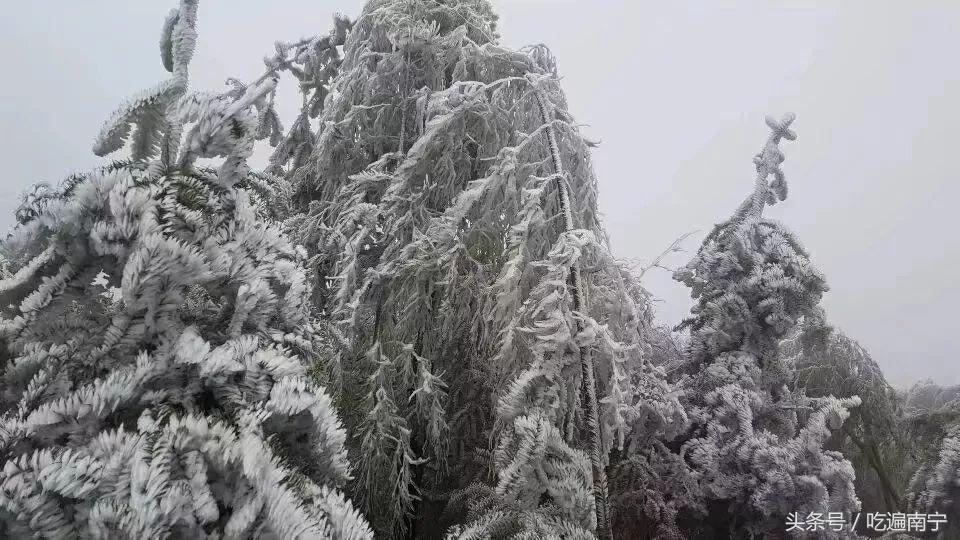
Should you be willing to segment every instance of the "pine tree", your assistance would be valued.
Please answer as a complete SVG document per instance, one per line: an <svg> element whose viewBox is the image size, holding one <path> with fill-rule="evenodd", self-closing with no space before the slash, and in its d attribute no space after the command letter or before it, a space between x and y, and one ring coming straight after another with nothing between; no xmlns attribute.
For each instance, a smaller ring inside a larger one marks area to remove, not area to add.
<svg viewBox="0 0 960 540"><path fill-rule="evenodd" d="M188 93L188 65L194 49L197 0L184 0L168 17L162 30L161 57L172 77L127 103L106 123L93 148L101 156L128 146L130 158L66 180L60 189L36 189L17 213L19 225L2 246L13 269L0 283L0 361L3 365L0 404L0 537L37 538L222 538L370 538L370 528L340 490L350 478L345 433L329 396L308 377L320 336L312 316L304 256L269 219L278 198L272 185L245 164L261 126L276 80L271 72L250 86L237 84L225 94ZM199 158L222 158L218 169L196 166Z"/></svg>
<svg viewBox="0 0 960 540"><path fill-rule="evenodd" d="M854 468L837 452L822 449L826 440L849 415L848 409L861 403L859 398L809 398L788 388L793 368L779 359L778 343L793 331L799 318L813 312L827 286L796 238L778 223L762 217L763 208L787 197L787 184L780 166L784 158L778 147L782 139L793 140L796 136L789 128L794 116L788 115L782 121L766 120L773 133L754 162L758 173L754 190L732 217L709 233L693 260L674 275L690 287L696 301L691 317L679 326L690 330L687 374L679 383L684 392L684 404L692 424L681 451L701 486L708 511L703 527L717 534L762 534L783 529L787 513L850 511L860 508L854 490Z"/></svg>
<svg viewBox="0 0 960 540"><path fill-rule="evenodd" d="M592 535L605 504L595 505L594 478L604 476L610 450L630 445L632 428L650 409L632 389L631 378L663 377L663 372L645 368L643 333L650 323L646 297L625 266L612 257L597 211L597 184L589 161L589 147L566 110L553 59L543 45L515 52L498 44L495 16L486 0L398 0L369 2L347 34L343 52L321 106L304 106L301 119L318 112L317 128L310 125L273 156L271 171L292 181L294 211L285 226L307 250L317 287L313 301L329 317L327 331L337 349L322 377L331 383L353 437L350 451L360 470L354 489L379 535L436 535L434 515L455 494L448 515L455 523L459 501L469 507L462 534L496 530L542 535ZM581 396L583 358L593 365L596 395ZM583 411L597 400L596 439ZM590 448L600 446L591 466ZM567 283L582 268L574 288ZM307 92L303 102L317 103Z"/></svg>

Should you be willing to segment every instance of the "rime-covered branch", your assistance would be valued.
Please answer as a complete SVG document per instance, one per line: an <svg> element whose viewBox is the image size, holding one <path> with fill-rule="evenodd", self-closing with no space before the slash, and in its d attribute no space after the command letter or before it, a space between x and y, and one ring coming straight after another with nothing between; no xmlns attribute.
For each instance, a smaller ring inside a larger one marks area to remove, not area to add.
<svg viewBox="0 0 960 540"><path fill-rule="evenodd" d="M0 287L0 389L0 537L187 537L372 538L368 523L341 492L350 479L345 432L329 395L308 377L321 337L309 301L312 287L305 276L303 255L268 218L268 203L254 196L258 182L246 165L257 131L256 109L272 91L273 78L223 95L186 94L187 65L194 46L196 1L183 0L164 23L161 58L174 77L160 91L123 108L106 126L96 146L107 152L118 149L136 124L130 159L69 179L59 191L27 201L20 223L2 247L22 264ZM222 157L218 170L198 169L193 164L196 157ZM162 137L164 150L158 157L154 142Z"/></svg>
<svg viewBox="0 0 960 540"><path fill-rule="evenodd" d="M602 539L612 538L608 514L608 496L604 454L598 415L597 388L593 360L589 348L579 347L581 366L581 381L583 396L581 401L586 408L587 422L589 433L589 452L591 463L598 537ZM553 165L560 210L564 220L564 229L568 234L575 230L572 216L570 198L565 179L556 136L552 125L552 115L548 109L545 98L539 90L535 89L537 103L542 122L546 125L546 133ZM570 283L573 309L576 313L585 310L586 304L579 262L574 261L570 270ZM578 319L577 326L578 333L583 331L583 326Z"/></svg>

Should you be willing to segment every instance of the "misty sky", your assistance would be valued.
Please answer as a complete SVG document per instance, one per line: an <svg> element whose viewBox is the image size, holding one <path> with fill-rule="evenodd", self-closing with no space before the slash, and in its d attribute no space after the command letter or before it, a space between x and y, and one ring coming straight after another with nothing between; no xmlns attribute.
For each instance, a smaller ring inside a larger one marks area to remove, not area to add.
<svg viewBox="0 0 960 540"><path fill-rule="evenodd" d="M892 383L901 386L927 376L942 384L960 384L957 268L960 264L958 144L960 140L960 3L955 0L743 2L507 0L496 2L503 42L513 47L543 42L556 54L571 110L589 137L603 141L593 157L601 188L601 205L617 256L650 259L685 232L707 229L730 214L752 187L754 172L751 160L768 135L762 116L794 111L798 141L784 143L790 198L766 212L796 232L832 285L824 301L830 320L872 352ZM44 0L7 5L0 23L4 81L0 89L0 159L5 164L0 189L0 230L10 227L20 191L36 181L56 183L69 173L99 164L89 149L101 123L125 98L166 78L157 52L160 26L175 0ZM358 0L201 0L198 50L191 67L194 89L217 90L229 75L249 80L262 73L261 58L273 50L273 42L327 32L334 10L354 18L363 5ZM645 276L645 284L659 299L658 318L674 325L690 307L687 288L673 282L667 272L654 270ZM687 240L688 253L669 258L668 265L684 263L700 236ZM287 119L299 103L286 80Z"/></svg>

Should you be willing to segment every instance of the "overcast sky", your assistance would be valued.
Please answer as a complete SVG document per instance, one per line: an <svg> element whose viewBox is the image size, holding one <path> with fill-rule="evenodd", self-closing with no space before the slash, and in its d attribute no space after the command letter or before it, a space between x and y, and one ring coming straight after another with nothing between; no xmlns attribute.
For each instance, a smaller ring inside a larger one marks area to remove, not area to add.
<svg viewBox="0 0 960 540"><path fill-rule="evenodd" d="M601 205L617 256L650 259L685 231L702 230L727 217L752 187L752 159L768 135L762 116L794 111L798 140L784 144L790 197L767 212L796 232L832 285L824 300L831 321L870 350L893 384L902 386L928 376L943 384L960 384L957 269L960 259L957 146L960 141L960 1L844 0L746 2L498 0L502 41L511 46L545 42L556 54L571 110L590 137L603 141L593 156L601 188ZM6 5L0 27L4 81L0 86L0 159L5 164L0 189L0 230L9 228L20 191L36 181L53 182L99 163L89 150L101 123L124 98L165 78L158 54L159 29L174 0L42 0ZM198 49L191 67L194 89L216 90L229 75L250 80L262 71L261 57L273 50L273 42L327 32L334 10L354 18L363 5L357 0L201 0ZM653 271L644 282L659 299L658 315L665 323L677 323L691 306L686 287L672 282L667 272ZM684 263L689 252L667 262ZM693 252L699 236L685 244Z"/></svg>

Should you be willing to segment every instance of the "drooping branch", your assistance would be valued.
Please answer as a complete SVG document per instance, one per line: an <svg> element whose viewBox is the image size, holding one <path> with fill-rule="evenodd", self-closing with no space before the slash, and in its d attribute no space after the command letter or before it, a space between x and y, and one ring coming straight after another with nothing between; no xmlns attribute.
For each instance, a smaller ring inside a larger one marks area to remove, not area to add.
<svg viewBox="0 0 960 540"><path fill-rule="evenodd" d="M589 348L581 346L579 351L582 375L582 402L586 408L587 423L589 432L589 454L591 462L597 524L597 536L602 540L612 538L609 517L607 478L602 457L603 449L601 436L594 365ZM553 119L542 91L536 87L536 81L531 81L534 86L541 120L545 126L553 165L561 212L564 220L564 231L569 232L574 230L569 194L564 176L557 140L552 124ZM570 286L574 312L582 312L586 305L579 262L575 261L570 269ZM578 333L584 330L581 320L577 318L577 329Z"/></svg>

